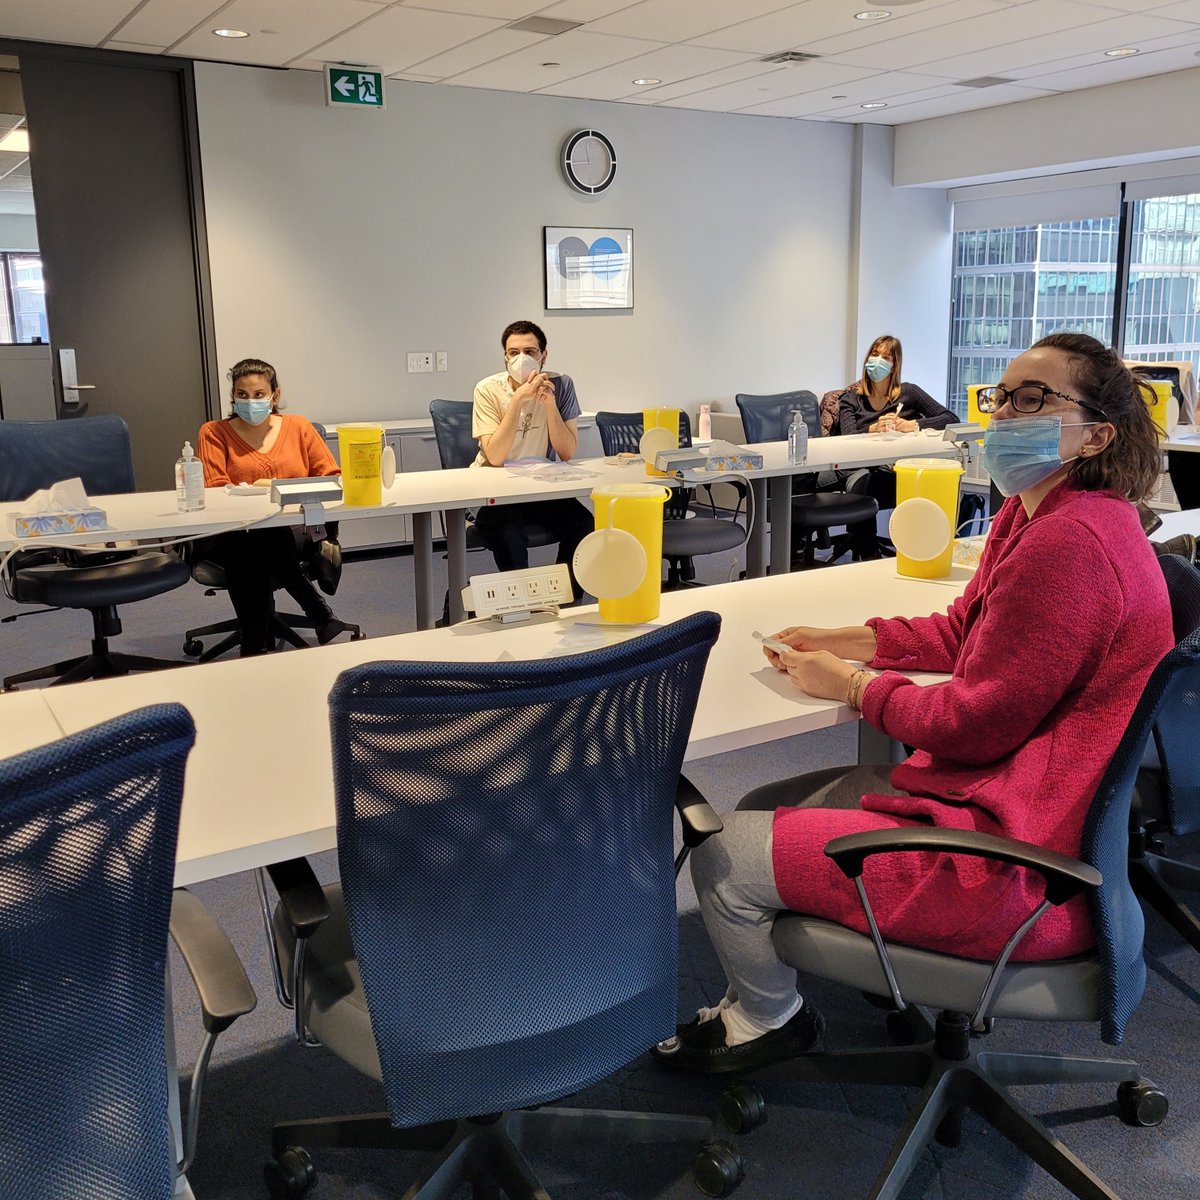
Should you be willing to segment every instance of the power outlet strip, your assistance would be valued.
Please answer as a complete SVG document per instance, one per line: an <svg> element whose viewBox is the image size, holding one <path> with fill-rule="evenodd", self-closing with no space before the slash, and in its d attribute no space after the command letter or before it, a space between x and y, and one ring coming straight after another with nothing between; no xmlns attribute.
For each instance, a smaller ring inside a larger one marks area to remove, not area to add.
<svg viewBox="0 0 1200 1200"><path fill-rule="evenodd" d="M554 565L474 576L462 593L463 607L481 617L499 617L512 620L529 613L532 609L568 603L574 598L569 572L565 564Z"/></svg>

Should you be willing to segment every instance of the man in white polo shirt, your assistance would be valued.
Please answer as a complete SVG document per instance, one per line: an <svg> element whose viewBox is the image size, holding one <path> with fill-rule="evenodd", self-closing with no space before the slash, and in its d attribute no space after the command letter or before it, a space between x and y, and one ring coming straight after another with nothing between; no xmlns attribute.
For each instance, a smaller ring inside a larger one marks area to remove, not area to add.
<svg viewBox="0 0 1200 1200"><path fill-rule="evenodd" d="M529 321L515 321L504 330L501 341L507 370L481 380L474 389L472 433L481 447L473 467L496 467L527 458L569 460L576 452L578 441L576 422L580 409L571 377L545 371L547 338L541 328ZM539 526L558 538L558 562L570 565L578 542L593 529L593 515L575 498L481 507L474 525L493 554L499 570L527 568L530 526Z"/></svg>

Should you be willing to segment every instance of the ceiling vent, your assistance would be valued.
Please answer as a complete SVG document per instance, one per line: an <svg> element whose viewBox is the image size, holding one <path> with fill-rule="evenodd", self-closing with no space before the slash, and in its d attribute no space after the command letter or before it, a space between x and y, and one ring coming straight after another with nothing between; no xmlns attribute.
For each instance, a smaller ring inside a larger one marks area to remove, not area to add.
<svg viewBox="0 0 1200 1200"><path fill-rule="evenodd" d="M761 62L782 65L789 65L803 63L821 58L822 55L790 50L766 56L760 59Z"/></svg>
<svg viewBox="0 0 1200 1200"><path fill-rule="evenodd" d="M980 89L1017 82L1012 78L989 76L982 76L971 79L955 81L954 85L967 88Z"/></svg>
<svg viewBox="0 0 1200 1200"><path fill-rule="evenodd" d="M580 27L584 22L564 20L537 16L533 16L507 25L508 29L552 36L560 35Z"/></svg>

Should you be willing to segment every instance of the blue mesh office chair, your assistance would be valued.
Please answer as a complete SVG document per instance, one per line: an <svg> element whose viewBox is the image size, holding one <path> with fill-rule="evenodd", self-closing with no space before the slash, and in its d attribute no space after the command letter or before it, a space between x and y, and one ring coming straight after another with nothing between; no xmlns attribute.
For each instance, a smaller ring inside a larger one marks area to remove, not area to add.
<svg viewBox="0 0 1200 1200"><path fill-rule="evenodd" d="M854 551L856 557L879 556L874 526L879 504L870 496L853 490L840 490L840 474L832 472L827 481L814 472L795 476L792 485L793 558L799 557L801 565L808 567L816 564L815 549L834 547L829 563L847 550ZM751 443L786 440L793 410L802 412L811 440L821 436L820 402L812 391L798 391L766 395L737 394L735 401L740 412L747 441ZM861 532L834 544L829 536L830 528L839 526L854 527Z"/></svg>
<svg viewBox="0 0 1200 1200"><path fill-rule="evenodd" d="M734 551L744 545L749 535L750 518L742 525L737 519L742 505L751 494L748 485L739 478L731 476L725 482L736 489L739 495L738 509L730 519L717 518L715 504L711 505L712 516L702 516L693 509L693 489L675 488L664 509L662 555L668 564L667 587L671 589L691 585L695 577L693 558L701 555ZM637 452L644 429L644 419L640 412L600 412L595 415L605 455ZM691 447L692 441L690 421L686 413L680 412L679 447Z"/></svg>
<svg viewBox="0 0 1200 1200"><path fill-rule="evenodd" d="M674 1029L676 1014L676 920L672 858L672 806L705 663L719 629L719 617L705 612L595 653L539 661L459 664L380 662L343 672L330 697L341 882L321 891L283 885L274 932L298 982L294 999L301 1022L331 1050L385 1086L388 1113L276 1125L267 1177L275 1196L300 1195L313 1181L312 1161L293 1143L428 1149L441 1153L409 1198L449 1197L468 1179L481 1188L498 1184L512 1197L545 1197L519 1146L585 1139L698 1142L711 1135L711 1124L697 1118L530 1107L579 1091L624 1066ZM701 1156L717 1195L738 1176L731 1150L719 1148ZM705 833L721 828L712 811L692 794L709 819Z"/></svg>
<svg viewBox="0 0 1200 1200"><path fill-rule="evenodd" d="M1130 837L1129 877L1136 894L1155 909L1193 948L1200 952L1200 917L1177 892L1200 892L1200 868L1170 855L1163 835L1186 839L1200 832L1200 746L1194 697L1191 706L1163 709L1153 726L1155 761L1139 772ZM1200 570L1184 558L1166 554L1158 560L1166 578L1171 601L1175 637L1178 643L1200 628Z"/></svg>
<svg viewBox="0 0 1200 1200"><path fill-rule="evenodd" d="M254 1006L254 994L226 938L190 892L171 893L185 763L196 733L190 716L181 705L151 706L0 763L0 1161L0 1196L41 1200L166 1200L191 1159L205 1070L216 1034ZM168 1124L168 1081L163 1022L172 1018L164 998L168 925L198 983L207 1035L193 1076L184 1159L178 1164Z"/></svg>
<svg viewBox="0 0 1200 1200"><path fill-rule="evenodd" d="M777 916L772 933L778 955L798 970L890 999L889 1028L902 1040L925 1040L921 1045L818 1054L774 1065L757 1074L770 1081L906 1085L922 1089L869 1197L895 1200L932 1138L950 1147L959 1143L963 1111L969 1108L1082 1200L1120 1199L1007 1090L1014 1085L1117 1082L1117 1111L1130 1124L1153 1127L1167 1115L1167 1097L1129 1061L992 1051L975 1034L989 1032L993 1019L1099 1022L1102 1041L1117 1046L1144 990L1143 914L1128 880L1129 811L1135 784L1152 731L1174 726L1194 746L1194 715L1200 688L1200 631L1168 653L1154 671L1096 793L1084 826L1080 862L1024 843L968 831L926 828L873 831L832 839L825 851L856 884L862 879L864 860L875 853L936 851L967 854L1016 864L1044 876L1047 899L1014 934L995 965L887 942L811 916L789 912ZM1082 892L1087 894L1097 940L1095 951L1069 959L1010 963L1007 958L1024 933L1050 905L1063 903ZM744 1085L723 1096L722 1111L734 1129L747 1130L761 1119L762 1097ZM917 1005L940 1010L933 1029ZM866 891L860 890L869 924L874 924Z"/></svg>
<svg viewBox="0 0 1200 1200"><path fill-rule="evenodd" d="M159 551L118 551L58 550L34 547L20 552L6 567L2 581L8 595L18 603L90 610L94 622L91 653L6 677L2 690L14 689L21 684L51 678L57 683L182 665L175 661L112 652L107 640L123 632L116 606L156 596L186 583L189 569L176 555ZM106 415L45 422L0 421L0 501L21 501L61 480L80 476L89 497L134 491L134 481L128 428L120 416Z"/></svg>

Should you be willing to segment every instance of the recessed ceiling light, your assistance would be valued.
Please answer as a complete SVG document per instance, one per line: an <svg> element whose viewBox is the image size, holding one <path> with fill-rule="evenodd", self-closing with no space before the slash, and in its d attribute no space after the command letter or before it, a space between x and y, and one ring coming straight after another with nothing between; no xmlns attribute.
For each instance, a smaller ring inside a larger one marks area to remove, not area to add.
<svg viewBox="0 0 1200 1200"><path fill-rule="evenodd" d="M884 19L889 17L893 14L888 10L868 10L855 14L855 19L861 21L872 21Z"/></svg>
<svg viewBox="0 0 1200 1200"><path fill-rule="evenodd" d="M1136 48L1125 47L1106 51L1104 56L1112 58L1122 58L1137 55L1140 51Z"/></svg>
<svg viewBox="0 0 1200 1200"><path fill-rule="evenodd" d="M636 86L650 86L660 84L663 80L656 78L639 78L633 80L632 83Z"/></svg>
<svg viewBox="0 0 1200 1200"><path fill-rule="evenodd" d="M212 30L214 35L225 38L232 38L236 39L249 37L250 35L247 31L235 29L222 28Z"/></svg>
<svg viewBox="0 0 1200 1200"><path fill-rule="evenodd" d="M877 101L875 102L868 102L860 105L860 109L870 110L886 108L888 106L886 102Z"/></svg>
<svg viewBox="0 0 1200 1200"><path fill-rule="evenodd" d="M9 131L0 141L0 151L4 151L27 154L29 150L29 137L27 128L18 127Z"/></svg>

